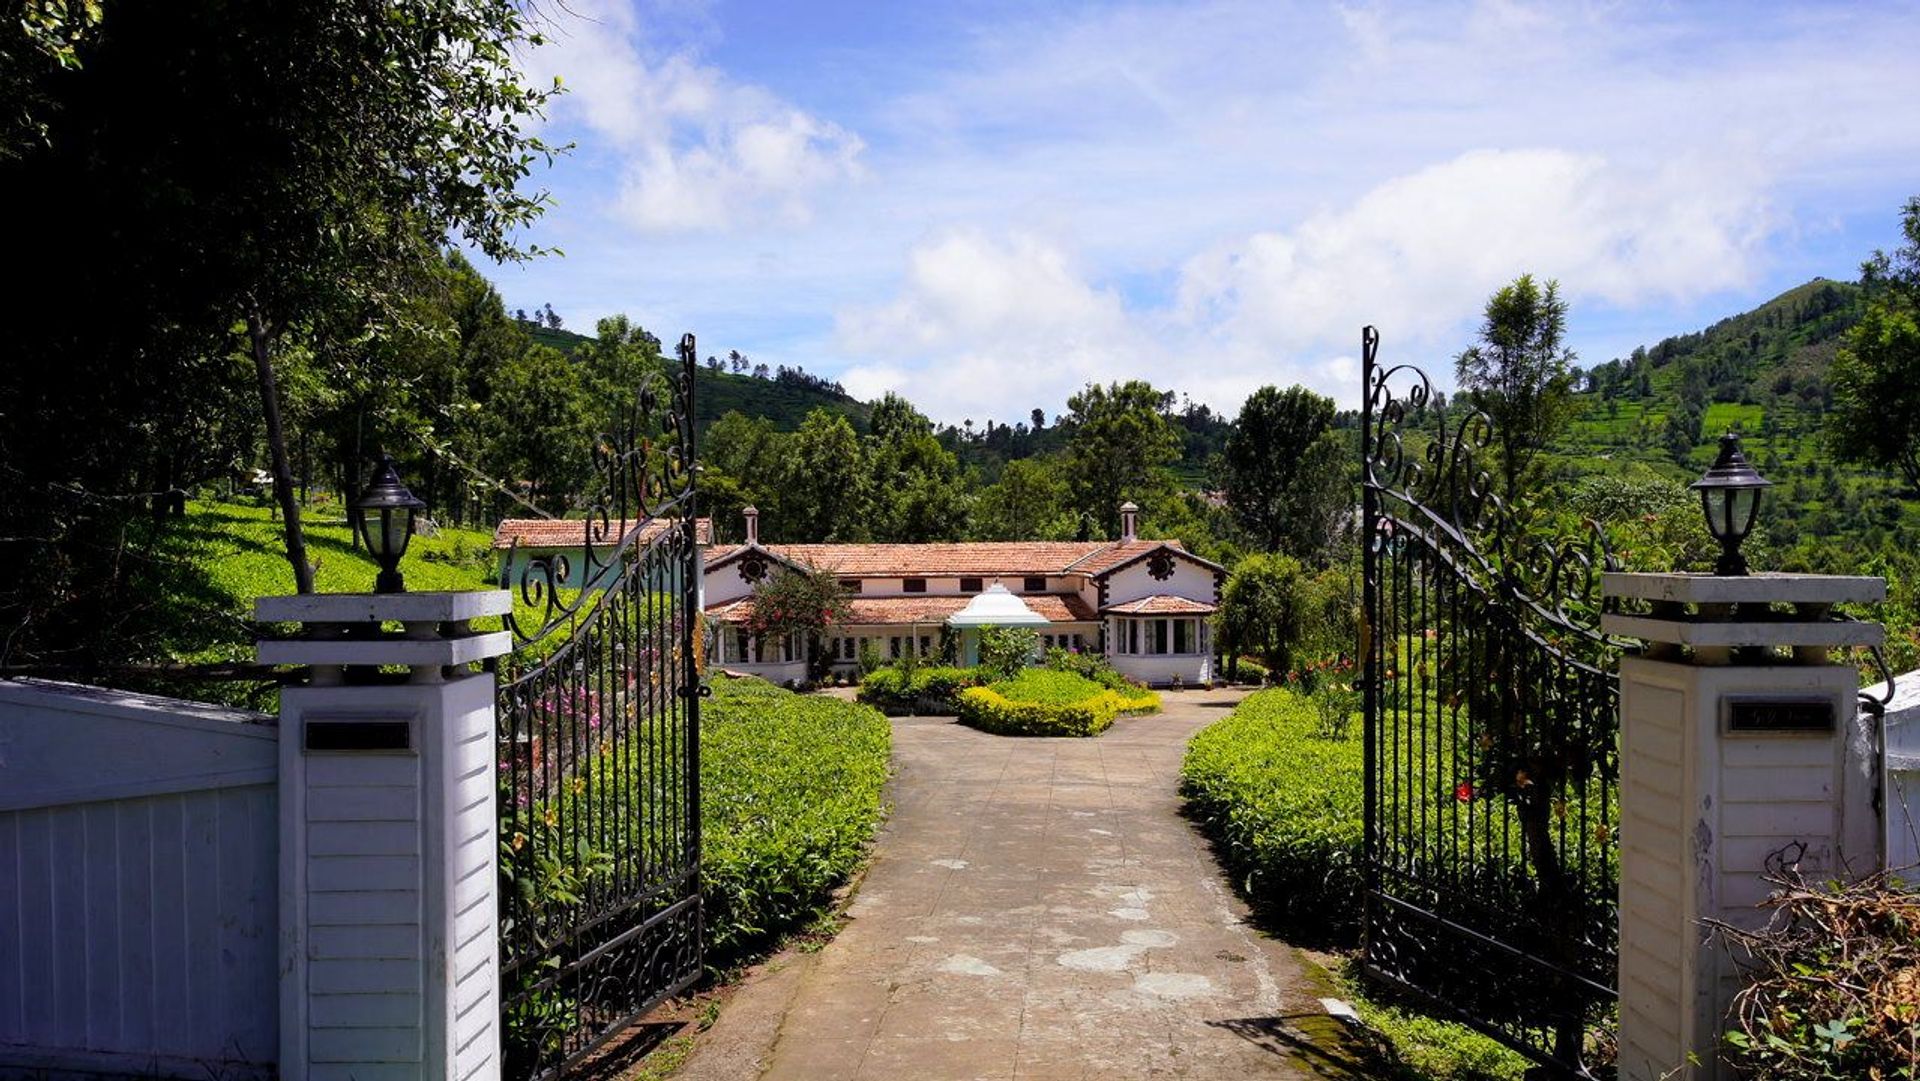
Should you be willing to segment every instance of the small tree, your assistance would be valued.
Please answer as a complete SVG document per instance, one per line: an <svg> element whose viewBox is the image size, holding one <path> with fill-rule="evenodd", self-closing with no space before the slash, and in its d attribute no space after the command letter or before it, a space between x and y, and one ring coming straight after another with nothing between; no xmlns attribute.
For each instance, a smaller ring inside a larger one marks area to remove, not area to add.
<svg viewBox="0 0 1920 1081"><path fill-rule="evenodd" d="M1243 560L1232 573L1223 592L1219 620L1220 634L1229 678L1237 677L1237 658L1241 652L1254 651L1276 680L1283 678L1292 667L1297 652L1306 634L1309 615L1301 565L1291 557L1258 553Z"/></svg>
<svg viewBox="0 0 1920 1081"><path fill-rule="evenodd" d="M1557 281L1548 281L1543 288L1526 273L1488 299L1478 342L1461 353L1456 362L1456 378L1477 406L1493 419L1498 474L1503 482L1501 496L1511 502L1521 490L1529 464L1571 418L1574 353L1563 345L1568 304L1559 297Z"/></svg>
<svg viewBox="0 0 1920 1081"><path fill-rule="evenodd" d="M1011 678L1032 662L1038 643L1038 635L1030 629L1019 627L986 626L981 628L979 648L979 666L995 679Z"/></svg>
<svg viewBox="0 0 1920 1081"><path fill-rule="evenodd" d="M1835 400L1828 433L1834 449L1843 459L1875 467L1897 469L1909 490L1920 493L1920 196L1915 196L1904 207L1902 229L1907 242L1892 255L1879 251L1862 266L1863 283L1871 297L1861 320L1849 332L1829 371Z"/></svg>
<svg viewBox="0 0 1920 1081"><path fill-rule="evenodd" d="M801 636L809 680L818 680L830 670L833 658L822 648L826 629L850 618L851 610L847 592L833 573L815 568L800 570L784 567L755 585L745 624L747 630L764 641L782 639L792 635Z"/></svg>

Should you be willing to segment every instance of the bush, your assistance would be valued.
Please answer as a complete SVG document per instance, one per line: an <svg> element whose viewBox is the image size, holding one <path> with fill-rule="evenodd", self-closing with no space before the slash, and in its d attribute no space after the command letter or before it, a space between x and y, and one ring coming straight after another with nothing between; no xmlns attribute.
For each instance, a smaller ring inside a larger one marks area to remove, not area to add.
<svg viewBox="0 0 1920 1081"><path fill-rule="evenodd" d="M979 666L994 677L1005 678L1013 676L1031 663L1038 646L1038 636L1034 631L1021 627L986 626L980 629L979 648Z"/></svg>
<svg viewBox="0 0 1920 1081"><path fill-rule="evenodd" d="M1048 736L1093 736L1107 729L1119 715L1156 712L1161 705L1157 694L1132 688L1124 691L1110 689L1074 673L1030 668L1012 679L961 692L958 713L961 722L994 734Z"/></svg>
<svg viewBox="0 0 1920 1081"><path fill-rule="evenodd" d="M977 668L903 666L875 669L863 680L857 696L860 702L876 707L891 715L927 714L942 715L955 713L960 690L982 683L982 674Z"/></svg>
<svg viewBox="0 0 1920 1081"><path fill-rule="evenodd" d="M791 694L759 680L715 678L713 696L702 711L702 885L710 943L709 964L734 962L784 932L806 925L831 903L833 893L856 869L881 818L890 747L890 727L878 711L832 698Z"/></svg>
<svg viewBox="0 0 1920 1081"><path fill-rule="evenodd" d="M1270 681L1270 674L1268 669L1258 662L1249 658L1238 658L1235 662L1234 681L1240 683L1264 684Z"/></svg>
<svg viewBox="0 0 1920 1081"><path fill-rule="evenodd" d="M1760 1081L1826 1081L1833 1078L1909 1078L1920 1075L1920 897L1882 875L1847 885L1810 885L1795 870L1783 869L1772 877L1777 888L1765 904L1774 910L1767 927L1755 933L1717 924L1715 929L1743 961L1743 986L1734 999L1726 1056L1743 1076Z"/></svg>
<svg viewBox="0 0 1920 1081"><path fill-rule="evenodd" d="M1248 697L1227 717L1201 731L1190 741L1182 768L1181 792L1245 896L1268 918L1289 931L1315 940L1348 943L1358 940L1362 890L1363 800L1363 749L1360 741L1316 738L1319 716L1311 701L1290 690L1269 689Z"/></svg>
<svg viewBox="0 0 1920 1081"><path fill-rule="evenodd" d="M1071 651L1056 647L1046 651L1045 666L1051 670L1075 673L1110 689L1119 690L1131 690L1142 686L1123 675L1104 657L1096 653Z"/></svg>

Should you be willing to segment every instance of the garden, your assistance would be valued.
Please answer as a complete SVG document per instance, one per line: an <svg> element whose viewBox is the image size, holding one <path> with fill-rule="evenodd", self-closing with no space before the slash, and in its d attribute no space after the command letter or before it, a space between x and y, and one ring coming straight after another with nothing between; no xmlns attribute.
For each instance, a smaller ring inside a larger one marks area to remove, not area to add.
<svg viewBox="0 0 1920 1081"><path fill-rule="evenodd" d="M858 699L893 715L954 715L964 724L998 735L1051 736L1095 736L1108 729L1118 717L1158 712L1162 705L1158 694L1127 680L1101 657L1059 649L1048 650L1039 666L1030 664L1038 649L1034 632L1023 628L983 628L979 652L981 663L975 667L923 666L910 655L897 664L870 670L862 680Z"/></svg>

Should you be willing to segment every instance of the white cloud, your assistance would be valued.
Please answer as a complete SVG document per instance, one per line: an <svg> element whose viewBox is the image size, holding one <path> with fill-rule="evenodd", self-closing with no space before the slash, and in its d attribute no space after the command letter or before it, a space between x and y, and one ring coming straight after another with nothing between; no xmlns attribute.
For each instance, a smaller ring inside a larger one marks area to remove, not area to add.
<svg viewBox="0 0 1920 1081"><path fill-rule="evenodd" d="M569 89L552 107L556 123L578 121L594 132L619 159L617 187L610 204L620 221L648 233L715 231L750 225L806 223L812 213L809 197L825 186L861 177L864 143L856 134L795 107L763 89L736 80L686 51L654 57L636 9L620 0L581 0L569 6L550 34L552 41L527 58L528 73L540 81L558 75Z"/></svg>

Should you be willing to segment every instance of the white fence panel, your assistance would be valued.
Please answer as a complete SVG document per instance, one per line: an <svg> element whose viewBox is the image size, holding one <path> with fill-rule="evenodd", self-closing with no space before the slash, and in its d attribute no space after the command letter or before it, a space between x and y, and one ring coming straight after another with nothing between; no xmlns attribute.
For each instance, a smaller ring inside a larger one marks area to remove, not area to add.
<svg viewBox="0 0 1920 1081"><path fill-rule="evenodd" d="M166 699L56 683L0 681L0 958L0 1070L79 1070L142 1075L237 1078L271 1073L278 1042L276 728L269 717Z"/></svg>

